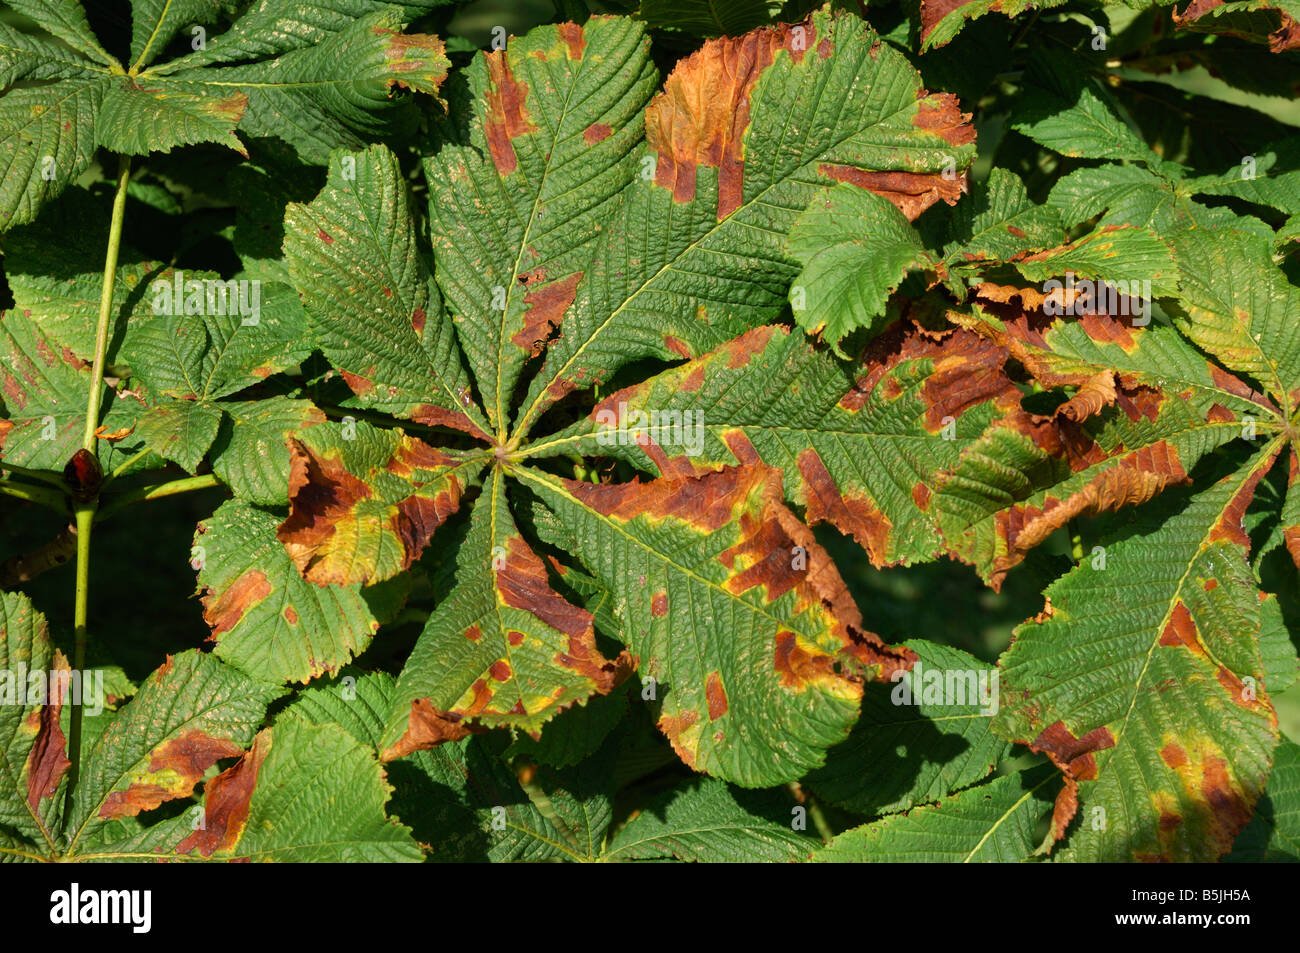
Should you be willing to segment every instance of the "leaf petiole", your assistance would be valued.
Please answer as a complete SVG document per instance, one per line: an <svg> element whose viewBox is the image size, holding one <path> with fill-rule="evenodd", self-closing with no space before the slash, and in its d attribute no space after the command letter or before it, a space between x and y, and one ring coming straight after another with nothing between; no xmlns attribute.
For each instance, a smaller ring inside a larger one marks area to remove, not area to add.
<svg viewBox="0 0 1300 953"><path fill-rule="evenodd" d="M41 487L0 479L0 494L29 502L37 503L61 513L67 513L67 503L63 493Z"/></svg>
<svg viewBox="0 0 1300 953"><path fill-rule="evenodd" d="M182 493L219 486L220 482L216 476L211 474L205 474L137 488L111 499L98 513L95 519L96 524L111 516L120 510L132 504L148 500L157 499Z"/></svg>

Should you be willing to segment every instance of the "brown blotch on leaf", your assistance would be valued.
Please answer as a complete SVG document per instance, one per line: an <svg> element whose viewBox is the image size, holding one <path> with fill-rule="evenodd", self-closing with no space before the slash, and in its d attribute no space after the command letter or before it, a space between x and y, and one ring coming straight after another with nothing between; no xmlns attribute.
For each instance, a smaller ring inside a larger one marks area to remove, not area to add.
<svg viewBox="0 0 1300 953"><path fill-rule="evenodd" d="M864 496L853 496L842 493L814 448L808 448L799 453L796 463L802 480L805 502L805 516L810 526L824 521L830 523L842 532L853 536L865 549L873 566L880 568L888 564L888 555L893 526L889 519L874 503Z"/></svg>
<svg viewBox="0 0 1300 953"><path fill-rule="evenodd" d="M715 671L709 673L706 679L705 693L710 721L715 721L727 713L728 709L728 700L726 691L719 672Z"/></svg>
<svg viewBox="0 0 1300 953"><path fill-rule="evenodd" d="M351 390L358 396L365 396L375 390L374 382L370 379L364 376L356 374L340 368L339 371L340 375Z"/></svg>
<svg viewBox="0 0 1300 953"><path fill-rule="evenodd" d="M592 616L586 610L571 604L551 587L543 561L539 559L520 535L507 538L505 564L496 573L497 587L505 604L529 613L551 628L567 636L566 650L555 655L557 664L574 671L591 681L597 694L606 694L623 681L635 667L636 661L625 651L612 661L606 658L596 646Z"/></svg>
<svg viewBox="0 0 1300 953"><path fill-rule="evenodd" d="M498 660L493 662L489 669L489 673L494 680L498 682L504 682L508 681L512 674L512 670L509 664L503 660Z"/></svg>
<svg viewBox="0 0 1300 953"><path fill-rule="evenodd" d="M1179 647L1184 648L1196 655L1205 655L1205 650L1199 639L1197 627L1186 604L1180 600L1175 605L1159 639L1159 645L1165 647Z"/></svg>
<svg viewBox="0 0 1300 953"><path fill-rule="evenodd" d="M1252 501L1259 483L1271 467L1281 448L1278 447L1261 466L1257 467L1241 487L1236 491L1212 528L1208 537L1209 541L1226 540L1249 551L1250 541L1242 523L1247 509Z"/></svg>
<svg viewBox="0 0 1300 953"><path fill-rule="evenodd" d="M699 719L699 713L693 710L686 710L675 716L665 714L659 719L658 726L669 742L674 751L688 767L695 768L698 753L697 748L698 742L689 743L682 737Z"/></svg>
<svg viewBox="0 0 1300 953"><path fill-rule="evenodd" d="M647 142L657 154L655 183L671 191L676 202L689 202L694 198L697 166L704 165L718 169L717 220L723 219L741 205L743 189L742 139L750 120L750 97L755 83L780 50L787 45L793 28L789 26L760 28L737 38L723 37L707 41L702 48L678 62L664 84L664 90L649 103L645 116ZM803 24L806 38L812 39L812 19Z"/></svg>
<svg viewBox="0 0 1300 953"><path fill-rule="evenodd" d="M1107 727L1100 726L1082 737L1075 737L1060 719L1040 733L1029 746L1032 751L1046 754L1062 772L1065 783L1054 804L1051 826L1052 841L1060 840L1078 808L1078 785L1080 781L1096 779L1097 775L1095 752L1113 747L1116 741Z"/></svg>
<svg viewBox="0 0 1300 953"><path fill-rule="evenodd" d="M209 857L219 851L233 850L242 834L246 824L260 769L272 746L271 729L264 729L256 737L252 746L237 763L208 782L205 787L204 802L204 825L189 835L176 846L176 853L188 854L197 849L202 856Z"/></svg>
<svg viewBox="0 0 1300 953"><path fill-rule="evenodd" d="M670 335L665 335L664 342L666 348L673 353L683 358L689 359L693 356L689 347L677 337Z"/></svg>
<svg viewBox="0 0 1300 953"><path fill-rule="evenodd" d="M863 357L863 366L869 369L839 401L840 408L855 412L863 409L879 387L881 396L889 400L894 370L910 361L929 359L934 369L922 385L921 396L926 406L925 427L935 434L942 429L945 417L957 418L971 408L990 401L1004 412L1019 405L1020 393L1006 373L1005 364L1009 355L1006 348L965 329L950 329L938 332L926 330L912 321L898 321L872 342Z"/></svg>
<svg viewBox="0 0 1300 953"><path fill-rule="evenodd" d="M1188 764L1188 759L1185 750L1175 742L1168 742L1160 750L1161 757L1165 764L1171 768L1178 768Z"/></svg>
<svg viewBox="0 0 1300 953"><path fill-rule="evenodd" d="M970 122L971 115L961 112L956 95L948 93L937 93L926 96L922 94L917 95L921 102L913 122L915 128L935 135L954 146L961 146L973 143L976 138L976 130Z"/></svg>
<svg viewBox="0 0 1300 953"><path fill-rule="evenodd" d="M41 812L40 801L54 796L62 778L71 764L66 753L66 740L60 725L61 712L71 673L67 660L61 653L56 651L51 673L58 677L51 679L52 694L36 715L37 731L27 761L27 800L31 810L39 816Z"/></svg>
<svg viewBox="0 0 1300 953"><path fill-rule="evenodd" d="M351 554L338 555L332 551L337 527L355 520L357 503L372 496L370 486L346 469L340 458L331 454L317 454L299 439L288 440L290 453L289 494L290 514L277 530L277 536L305 579L316 584L346 584L359 581ZM461 486L454 476L449 476L446 490L431 497L413 494L395 504L388 526L402 543L404 569L416 559L439 525L459 507ZM395 449L385 468L394 475L409 478L419 470L433 470L453 464L452 458L414 438L406 437Z"/></svg>
<svg viewBox="0 0 1300 953"><path fill-rule="evenodd" d="M1104 370L1090 377L1081 385L1074 396L1056 409L1058 415L1073 421L1080 422L1098 414L1102 409L1115 401L1117 397L1117 392L1114 371Z"/></svg>
<svg viewBox="0 0 1300 953"><path fill-rule="evenodd" d="M666 591L661 590L652 595L651 606L651 612L653 617L662 617L666 615L668 611L668 597Z"/></svg>
<svg viewBox="0 0 1300 953"><path fill-rule="evenodd" d="M250 569L242 574L230 585L219 593L214 593L210 587L206 588L201 600L204 607L203 618L212 629L209 639L215 640L235 627L243 618L249 609L265 600L272 593L272 587L264 571L257 569ZM286 607L286 619L292 607Z"/></svg>
<svg viewBox="0 0 1300 953"><path fill-rule="evenodd" d="M381 753L380 760L385 762L398 759L418 750L428 749L448 741L458 741L470 735L475 729L463 723L463 717L434 709L429 698L423 698L412 702L406 731L398 741Z"/></svg>
<svg viewBox="0 0 1300 953"><path fill-rule="evenodd" d="M585 47L585 39L582 28L579 24L571 22L557 24L557 30L566 47L569 60L578 60L582 58Z"/></svg>
<svg viewBox="0 0 1300 953"><path fill-rule="evenodd" d="M613 131L611 127L602 123L593 123L584 130L583 135L584 141L589 145L594 145L609 137Z"/></svg>
<svg viewBox="0 0 1300 953"><path fill-rule="evenodd" d="M862 169L854 166L820 163L818 169L822 175L837 182L847 182L870 191L888 200L898 208L909 221L914 220L923 212L941 200L950 205L954 205L967 190L967 174L946 177L941 173L922 173L903 171L883 171Z"/></svg>
<svg viewBox="0 0 1300 953"><path fill-rule="evenodd" d="M510 338L513 344L537 356L562 322L564 315L575 299L577 286L583 276L583 272L576 272L563 279L547 283L540 283L544 276L539 273L522 277L529 289L524 298L526 307L523 316L523 327Z"/></svg>
<svg viewBox="0 0 1300 953"><path fill-rule="evenodd" d="M189 795L208 769L219 760L243 754L242 746L228 739L213 737L198 729L189 729L152 750L149 766L150 776L166 776L166 783L159 784L148 781L136 781L124 790L111 793L100 808L99 817L107 819L130 817L157 807L167 801Z"/></svg>
<svg viewBox="0 0 1300 953"><path fill-rule="evenodd" d="M486 52L485 57L489 80L489 87L486 93L487 113L484 122L484 132L493 161L499 173L504 176L513 173L519 165L512 141L518 136L534 132L536 128L524 108L528 93L526 84L515 80L505 50Z"/></svg>

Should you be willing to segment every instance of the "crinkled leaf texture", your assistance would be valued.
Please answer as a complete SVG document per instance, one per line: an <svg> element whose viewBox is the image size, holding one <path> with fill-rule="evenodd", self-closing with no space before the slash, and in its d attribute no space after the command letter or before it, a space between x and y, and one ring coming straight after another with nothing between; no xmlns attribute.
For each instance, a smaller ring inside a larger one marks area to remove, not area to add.
<svg viewBox="0 0 1300 953"><path fill-rule="evenodd" d="M87 169L99 148L126 155L147 155L197 143L214 142L248 155L235 130L241 125L247 135L283 138L306 162L321 162L334 146L360 147L370 137L396 129L394 116L410 125L409 103L392 99L393 86L436 95L450 65L437 37L403 34L404 25L423 5L391 6L367 0L344 4L289 3L277 20L266 3L256 4L231 28L232 38L174 61L158 63L156 59L179 29L210 22L238 4L171 0L138 0L132 4L133 37L129 62L120 64L94 38L79 2L62 0L46 9L30 0L6 4L31 17L47 32L32 35L0 22L0 149L6 167L0 186L0 230L34 220L39 209ZM247 41L261 30L257 44Z"/></svg>
<svg viewBox="0 0 1300 953"><path fill-rule="evenodd" d="M395 158L383 148L333 156L326 190L286 214L285 255L322 349L363 406L484 442L483 450L442 451L415 437L371 454L367 436L322 451L317 427L295 445L290 514L278 533L309 582L373 583L409 566L452 510L472 507L450 594L435 610L399 681L379 749L389 760L496 725L536 732L565 707L611 691L634 665L651 685L658 724L683 761L701 771L751 787L791 780L820 763L856 720L863 682L908 667L911 651L890 649L867 630L832 561L786 501L870 537L881 563L938 549L937 529L925 518L897 545L881 507L909 517L918 506L879 471L864 474L827 441L825 463L814 450L788 469L789 446L765 429L761 405L718 404L707 459L696 466L671 434L615 427L623 450L640 452L657 478L603 486L566 479L531 462L560 452L604 455L599 433L543 435L546 411L643 357L692 361L665 373L710 378L720 399L731 374L738 394L765 392L761 354L788 355L819 396L805 426L811 435L843 425L907 460L921 481L954 458L925 402L885 389L871 415L862 412L853 366L820 356L805 339L764 323L778 316L795 267L781 246L798 213L818 191L839 181L873 194L905 218L962 195L974 134L952 97L925 94L914 71L855 17L818 12L802 24L712 41L677 65L659 94L642 26L615 17L545 27L473 61L452 100L470 119L445 124L429 160L431 250L416 227ZM537 504L571 531L570 553L609 596L623 653L598 650L591 616L557 590L560 568L549 566L519 532L521 506ZM914 328L896 362L913 393L937 372L938 341ZM952 397L955 415L975 406L962 437L975 436L1002 377L991 392ZM848 101L823 94L826 88L864 92Z"/></svg>

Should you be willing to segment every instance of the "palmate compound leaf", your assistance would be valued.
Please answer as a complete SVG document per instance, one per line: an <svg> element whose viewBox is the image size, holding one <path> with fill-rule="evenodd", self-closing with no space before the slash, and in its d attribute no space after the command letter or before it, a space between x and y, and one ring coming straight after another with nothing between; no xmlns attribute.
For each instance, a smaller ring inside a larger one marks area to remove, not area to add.
<svg viewBox="0 0 1300 953"><path fill-rule="evenodd" d="M432 614L399 679L382 744L383 758L391 759L437 742L465 736L465 719L486 727L505 725L534 732L562 710L595 694L607 694L628 675L636 663L626 652L610 662L597 649L591 614L569 603L551 588L545 565L519 533L510 515L502 471L496 468L474 508L468 535L457 553L457 585Z"/></svg>
<svg viewBox="0 0 1300 953"><path fill-rule="evenodd" d="M546 302L546 313L563 318L515 419L515 433L528 432L546 409L569 393L607 380L617 368L640 357L693 357L778 314L796 268L781 246L796 216L822 187L843 180L886 196L912 218L937 201L955 202L962 192L975 136L952 96L924 94L915 71L856 17L819 11L800 25L760 29L739 38L714 40L679 63L645 111L645 145L633 153L639 172L602 219L603 230L579 279L564 287L561 300ZM499 117L505 128L502 155L547 113L508 84L493 94L516 105L518 111ZM495 368L474 365L475 375L495 374Z"/></svg>
<svg viewBox="0 0 1300 953"><path fill-rule="evenodd" d="M35 609L27 596L20 593L0 592L0 774L0 831L9 843L0 845L0 857L44 857L56 854L62 843L59 820L64 799L64 776L69 766L65 751L66 741L59 721L63 703L73 700L65 693L72 687L70 680L62 692L54 674L71 675L66 660L52 646L45 617Z"/></svg>
<svg viewBox="0 0 1300 953"><path fill-rule="evenodd" d="M1277 732L1260 644L1261 633L1275 627L1273 600L1264 600L1244 556L1250 543L1240 523L1260 481L1272 466L1291 467L1300 347L1294 327L1296 291L1270 260L1267 239L1223 229L1209 236L1195 230L1176 239L1182 290L1173 327L1138 327L1107 314L1086 314L1078 321L1046 321L1021 293L987 292L1021 307L991 306L975 323L1007 346L1030 373L1045 385L1078 388L1063 407L1080 427L1065 455L1073 475L1047 494L1035 489L1051 454L1034 448L1031 428L990 430L988 446L973 448L935 498L970 559L995 579L1024 549L1070 517L1148 500L1131 524L1110 517L1081 564L1047 591L1048 604L1002 659L1004 705L994 725L999 733L1049 754L1062 768L1068 783L1057 803L1053 833L1063 835L1078 810L1089 820L1070 831L1065 856L1075 859L1213 859L1229 849L1263 789ZM1218 465L1237 468L1216 478L1206 454L1237 440ZM1198 490L1178 489L1199 460L1208 478Z"/></svg>
<svg viewBox="0 0 1300 953"><path fill-rule="evenodd" d="M1041 767L999 777L985 784L966 789L933 805L927 805L843 832L811 856L814 861L835 863L848 862L918 863L1021 862L1029 858L1036 845L1036 832L1041 821L1052 809L1052 794L1060 782L1051 770Z"/></svg>
<svg viewBox="0 0 1300 953"><path fill-rule="evenodd" d="M394 85L435 96L449 65L437 37L402 33L408 11L417 13L422 5L392 6L361 2L324 5L313 1L297 4L300 19L310 25L309 46L302 46L302 37L281 31L265 34L253 65L204 66L203 54L162 64L150 63L180 27L212 21L220 10L235 10L235 4L181 0L141 0L133 5L132 59L127 69L102 49L91 33L79 3L63 0L45 10L28 0L7 4L31 17L72 49L0 24L0 154L5 157L0 189L0 230L34 220L41 204L57 195L87 169L98 147L129 155L144 155L200 142L216 142L247 155L235 131L242 122L250 135L279 137L289 142L305 161L323 163L331 147L360 148L368 137L393 129L395 120L412 121L409 103L391 97ZM269 18L263 5L255 10L256 22L265 24ZM23 84L30 80L50 81L36 87ZM239 50L239 40L222 50Z"/></svg>

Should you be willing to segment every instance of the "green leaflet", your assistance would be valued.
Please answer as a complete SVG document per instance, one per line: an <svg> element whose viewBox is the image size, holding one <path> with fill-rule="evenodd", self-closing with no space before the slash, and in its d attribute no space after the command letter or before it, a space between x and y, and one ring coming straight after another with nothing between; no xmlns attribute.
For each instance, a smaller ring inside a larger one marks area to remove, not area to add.
<svg viewBox="0 0 1300 953"><path fill-rule="evenodd" d="M923 806L905 814L898 814L839 834L830 845L815 852L811 859L820 862L921 862L1022 862L1034 851L1036 830L1043 816L1051 811L1051 791L1057 786L1051 772L1040 768L1007 775L961 792L934 806Z"/></svg>
<svg viewBox="0 0 1300 953"><path fill-rule="evenodd" d="M336 671L367 646L380 625L369 602L384 599L382 592L364 590L358 584L317 586L304 580L276 535L278 518L239 501L224 503L211 517L199 524L191 556L198 569L198 583L203 589L204 620L211 626L215 654L244 671L270 682L305 682L323 673Z"/></svg>
<svg viewBox="0 0 1300 953"><path fill-rule="evenodd" d="M340 425L319 425L302 431L290 445L289 514L276 533L304 577L316 585L382 582L412 565L439 525L459 507L463 494L477 483L483 468L482 459L453 457L397 430L380 430L365 424L346 422Z"/></svg>
<svg viewBox="0 0 1300 953"><path fill-rule="evenodd" d="M315 862L418 862L424 857L407 828L385 816L385 808L392 791L372 751L336 724L315 725L297 715L286 715L258 733L251 747L236 764L206 783L202 808L203 826L195 826L189 813L118 841L98 846L86 859L136 858L196 862L246 861L294 863Z"/></svg>
<svg viewBox="0 0 1300 953"><path fill-rule="evenodd" d="M897 813L921 804L943 801L947 795L985 778L1012 751L1012 746L992 733L992 719L1002 699L997 672L963 651L914 639L904 644L919 656L916 665L893 684L870 685L865 688L862 714L847 740L830 751L826 764L807 775L806 783L822 798L866 816Z"/></svg>
<svg viewBox="0 0 1300 953"><path fill-rule="evenodd" d="M323 163L332 147L362 147L367 137L413 124L409 103L390 98L393 85L436 96L449 64L436 37L402 34L409 13L419 12L421 4L393 7L361 2L333 4L305 0L297 14L310 25L310 48L283 32L272 33L257 50L241 50L260 61L246 66L203 66L208 60L197 50L207 42L204 26L239 6L226 0L132 0L133 29L129 69L116 62L98 43L77 0L58 0L52 5L16 0L10 5L71 46L70 50L3 25L0 30L0 151L8 158L0 192L0 231L34 220L39 209L86 170L99 147L127 155L147 155L201 142L219 143L248 155L235 130L244 121L248 135L284 138L306 161ZM195 56L157 67L155 62L181 28L192 28ZM268 26L266 4L251 11L253 31ZM47 86L14 86L20 80L52 80ZM222 50L241 48L238 40Z"/></svg>
<svg viewBox="0 0 1300 953"><path fill-rule="evenodd" d="M1153 166L1159 160L1143 140L1121 117L1099 85L1086 74L1079 63L1056 52L1041 51L1031 59L1021 103L1014 128L1035 141L1064 155L1128 161Z"/></svg>
<svg viewBox="0 0 1300 953"><path fill-rule="evenodd" d="M177 463L190 473L194 473L216 437L222 418L222 411L216 406L207 402L187 401L168 401L153 408L141 417L137 426L137 433L152 450Z"/></svg>
<svg viewBox="0 0 1300 953"><path fill-rule="evenodd" d="M0 592L0 700L0 762L3 766L4 784L0 791L0 827L12 833L9 844L0 845L0 850L16 852L11 856L45 857L59 850L62 840L58 825L64 798L64 776L69 765L64 750L64 737L58 721L64 696L56 699L47 691L29 693L28 673L68 672L67 660L53 649L45 617L35 609L25 594Z"/></svg>
<svg viewBox="0 0 1300 953"><path fill-rule="evenodd" d="M882 324L889 298L910 271L932 269L935 264L901 211L886 199L845 183L832 190L824 201L814 202L794 224L786 248L804 266L790 290L796 320L809 333L820 334L838 350L838 342L849 332L863 326L877 332Z"/></svg>
<svg viewBox="0 0 1300 953"><path fill-rule="evenodd" d="M464 75L473 114L467 142L450 141L426 161L437 277L456 319L457 335L470 360L491 423L500 430L507 425L511 398L527 358L546 343L586 272L600 229L612 216L636 170L632 154L642 134L638 121L658 82L643 29L628 19L596 18L583 27L544 27L510 43L506 50L476 57Z"/></svg>
<svg viewBox="0 0 1300 953"><path fill-rule="evenodd" d="M635 664L625 654L611 663L597 650L591 614L567 602L550 587L545 565L518 532L509 513L503 477L497 469L473 510L469 532L459 550L456 587L432 614L397 683L393 709L385 729L383 746L385 759L465 731L457 724L467 717L484 726L507 725L535 732L563 709L594 694L608 694Z"/></svg>
<svg viewBox="0 0 1300 953"><path fill-rule="evenodd" d="M855 719L862 688L847 672L864 669L885 674L906 663L907 654L889 649L863 630L857 611L827 557L808 531L779 501L780 473L757 463L691 477L675 473L651 482L601 486L559 480L530 469L517 474L573 532L578 558L613 595L622 639L642 661L641 677L656 680L659 724L680 756L690 765L749 787L792 778L822 761L825 748L842 739ZM797 719L794 710L817 710L817 719Z"/></svg>
<svg viewBox="0 0 1300 953"><path fill-rule="evenodd" d="M422 423L446 425L475 435L491 432L471 397L468 375L462 367L453 332L416 235L396 157L384 146L356 155L336 155L330 165L330 182L319 198L307 205L291 205L286 214L285 258L308 313L321 351L341 372L362 405Z"/></svg>

